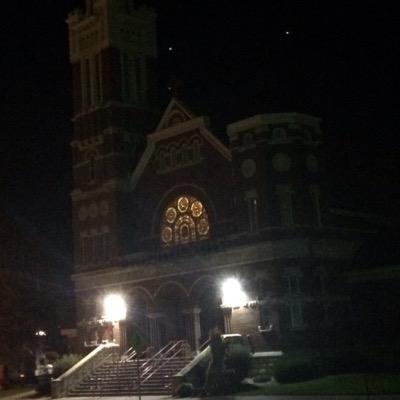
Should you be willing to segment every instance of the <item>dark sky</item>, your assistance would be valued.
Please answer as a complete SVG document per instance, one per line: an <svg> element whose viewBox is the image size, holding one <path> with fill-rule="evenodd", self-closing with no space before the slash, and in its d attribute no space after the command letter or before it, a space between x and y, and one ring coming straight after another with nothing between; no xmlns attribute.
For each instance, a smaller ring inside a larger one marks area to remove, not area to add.
<svg viewBox="0 0 400 400"><path fill-rule="evenodd" d="M332 204L367 211L396 214L399 205L394 198L399 191L399 115L394 101L398 91L398 69L394 62L399 45L395 9L377 2L354 2L242 1L148 0L156 7L159 17L159 40L160 100L162 107L168 99L167 82L169 77L174 76L183 82L182 97L197 112L210 115L219 131L224 124L262 112L295 111L309 113L323 118L326 138L327 162L331 180ZM65 20L68 12L82 2L72 0L14 0L4 7L1 34L1 91L0 204L3 210L31 234L37 235L46 247L63 262L70 259L70 193L71 87ZM173 45L173 53L167 50Z"/></svg>

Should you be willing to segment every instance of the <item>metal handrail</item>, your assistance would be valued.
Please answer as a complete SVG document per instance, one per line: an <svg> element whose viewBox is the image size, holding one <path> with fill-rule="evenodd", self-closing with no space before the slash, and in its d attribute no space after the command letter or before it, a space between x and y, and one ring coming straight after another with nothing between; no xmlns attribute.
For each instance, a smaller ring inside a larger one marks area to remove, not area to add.
<svg viewBox="0 0 400 400"><path fill-rule="evenodd" d="M168 364L171 360L178 356L181 352L187 350L188 346L190 349L190 347L187 342L186 342L182 340L176 343L176 345L180 344L181 346L173 355L167 358L165 357L161 358L160 361L165 360L165 362L164 363L160 362L160 364L154 368L154 370L149 374L146 377L142 376L141 383L143 383L147 381L152 376L163 367ZM173 349L175 346L170 349L170 350L174 350Z"/></svg>
<svg viewBox="0 0 400 400"><path fill-rule="evenodd" d="M175 344L162 354L159 358L155 359L153 364L141 373L141 378L145 379L146 375L151 375L153 370L158 368L160 365L164 365L166 364L162 362L168 357L170 357L170 353L175 350L175 353L180 351L180 348L176 349L178 346L182 346L185 342L181 340L175 343Z"/></svg>
<svg viewBox="0 0 400 400"><path fill-rule="evenodd" d="M103 364L107 360L111 357L115 357L115 350L120 346L110 343L105 344L101 344L72 367L58 378L52 380L52 394L53 398L64 397L78 384L87 376L89 375Z"/></svg>
<svg viewBox="0 0 400 400"><path fill-rule="evenodd" d="M167 348L160 356L161 357L153 358L152 364L151 364L145 368L144 369L142 365L142 371L140 375L140 381L147 380L146 376L151 376L154 370L158 370L160 365L162 365L164 359L176 348L184 343L185 342L181 340L176 342L172 342L172 347Z"/></svg>
<svg viewBox="0 0 400 400"><path fill-rule="evenodd" d="M160 350L156 353L143 364L142 365L141 367L142 369L157 358L158 358L159 355L163 354L163 352L167 351L166 349L171 346L173 346L177 343L175 341L171 341Z"/></svg>
<svg viewBox="0 0 400 400"><path fill-rule="evenodd" d="M206 340L199 346L198 351L199 353L205 349L209 344L210 342L210 338L209 338Z"/></svg>
<svg viewBox="0 0 400 400"><path fill-rule="evenodd" d="M183 344L185 342L182 340L178 340L180 341L175 342L172 347L171 347L164 352L162 353L161 357L156 358L155 362L156 361L160 362L165 358L166 358L168 354L169 354L179 346Z"/></svg>
<svg viewBox="0 0 400 400"><path fill-rule="evenodd" d="M140 352L140 357L143 358L145 358L144 355L147 355L145 354L150 353L156 349L152 346L147 347L141 354Z"/></svg>
<svg viewBox="0 0 400 400"><path fill-rule="evenodd" d="M138 352L137 354L136 350L133 350L129 355L124 361L126 362L130 362L131 361L135 358L138 357Z"/></svg>
<svg viewBox="0 0 400 400"><path fill-rule="evenodd" d="M154 349L154 347L153 346L149 346L142 352L141 353L136 351L137 350L133 350L128 357L126 357L124 361L126 362L130 362L131 361L135 358L138 357L139 359L143 359L147 353L151 353Z"/></svg>
<svg viewBox="0 0 400 400"><path fill-rule="evenodd" d="M121 356L121 360L123 360L124 357L128 356L128 354L136 350L132 349L134 348L132 347L128 348Z"/></svg>

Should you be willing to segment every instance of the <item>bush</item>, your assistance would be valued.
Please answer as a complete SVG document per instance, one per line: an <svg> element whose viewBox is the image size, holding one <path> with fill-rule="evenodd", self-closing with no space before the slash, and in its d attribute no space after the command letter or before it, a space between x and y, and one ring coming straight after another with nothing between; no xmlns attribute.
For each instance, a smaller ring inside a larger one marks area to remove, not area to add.
<svg viewBox="0 0 400 400"><path fill-rule="evenodd" d="M176 391L177 396L181 398L194 396L193 395L194 393L194 388L192 384L190 383L183 383L179 385Z"/></svg>
<svg viewBox="0 0 400 400"><path fill-rule="evenodd" d="M319 377L318 371L314 364L311 360L299 358L300 359L290 358L281 359L276 362L273 369L275 378L278 382L283 383L297 382L309 380Z"/></svg>
<svg viewBox="0 0 400 400"><path fill-rule="evenodd" d="M225 366L227 370L232 370L233 372L232 376L233 382L230 383L237 386L248 374L250 368L251 360L250 354L248 349L245 346L238 344L229 346L228 350L225 356Z"/></svg>
<svg viewBox="0 0 400 400"><path fill-rule="evenodd" d="M53 376L56 378L63 374L65 372L78 362L82 357L81 355L73 354L65 354L59 359L55 362L53 372Z"/></svg>

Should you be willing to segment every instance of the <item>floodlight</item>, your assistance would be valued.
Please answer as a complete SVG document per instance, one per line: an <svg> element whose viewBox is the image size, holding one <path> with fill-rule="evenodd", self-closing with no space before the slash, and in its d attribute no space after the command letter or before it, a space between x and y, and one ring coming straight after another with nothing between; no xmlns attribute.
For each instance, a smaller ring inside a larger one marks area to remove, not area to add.
<svg viewBox="0 0 400 400"><path fill-rule="evenodd" d="M241 286L239 280L235 278L228 278L223 282L222 287L222 307L229 307L234 308L244 306L247 302L247 297Z"/></svg>
<svg viewBox="0 0 400 400"><path fill-rule="evenodd" d="M106 321L111 321L115 322L123 320L126 318L127 308L125 301L121 295L117 294L108 294L104 299L103 305L104 307L104 317Z"/></svg>

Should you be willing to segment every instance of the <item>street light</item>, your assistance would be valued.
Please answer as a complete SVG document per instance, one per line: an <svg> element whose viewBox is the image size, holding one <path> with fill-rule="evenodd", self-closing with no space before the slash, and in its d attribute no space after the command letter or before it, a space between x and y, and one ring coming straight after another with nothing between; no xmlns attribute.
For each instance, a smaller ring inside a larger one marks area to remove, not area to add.
<svg viewBox="0 0 400 400"><path fill-rule="evenodd" d="M244 292L240 283L238 279L234 278L228 278L223 282L222 287L222 307L233 308L244 306L248 301L246 293Z"/></svg>

